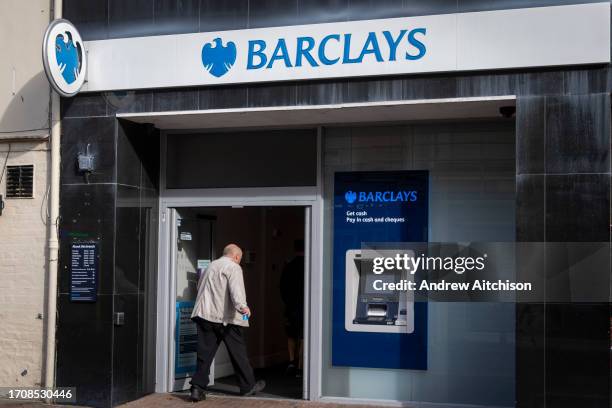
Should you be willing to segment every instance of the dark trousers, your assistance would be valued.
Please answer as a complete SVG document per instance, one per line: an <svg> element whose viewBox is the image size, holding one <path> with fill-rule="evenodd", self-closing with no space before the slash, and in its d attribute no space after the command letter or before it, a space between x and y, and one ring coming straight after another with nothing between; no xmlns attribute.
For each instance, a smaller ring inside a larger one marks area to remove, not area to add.
<svg viewBox="0 0 612 408"><path fill-rule="evenodd" d="M209 380L210 367L214 358L219 345L222 341L227 349L236 375L241 394L251 390L255 384L255 377L247 356L246 345L244 339L242 327L230 324L226 325L219 323L215 323L199 318L194 318L198 331L197 364L197 370L191 381L191 385L196 385L203 389L207 387Z"/></svg>

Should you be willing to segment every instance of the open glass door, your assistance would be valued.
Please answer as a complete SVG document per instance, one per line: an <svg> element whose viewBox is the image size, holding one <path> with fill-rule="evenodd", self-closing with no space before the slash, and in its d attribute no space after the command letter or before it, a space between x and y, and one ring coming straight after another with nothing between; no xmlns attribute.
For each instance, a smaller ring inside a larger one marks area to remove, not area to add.
<svg viewBox="0 0 612 408"><path fill-rule="evenodd" d="M170 231L170 292L174 325L169 365L171 391L181 391L190 388L190 380L196 369L197 357L197 326L190 320L197 294L197 283L211 261L219 256L224 245L232 241L240 244L244 252L242 267L249 304L256 313L245 335L248 356L257 378L265 380L269 384L261 395L268 398L308 399L311 377L310 302L312 207L299 205L277 206L210 206L175 208L171 210ZM225 347L221 343L211 367L209 383L212 392L232 394L238 391L232 361ZM302 298L303 315L298 318L296 314L287 313L286 293L292 294L291 299ZM290 287L281 288L281 280L284 273L295 274ZM295 328L303 324L301 332ZM288 365L295 365L290 371ZM295 358L290 357L291 349Z"/></svg>
<svg viewBox="0 0 612 408"><path fill-rule="evenodd" d="M197 334L196 324L191 321L191 315L197 294L197 284L200 276L214 257L214 241L213 243L215 218L210 216L196 215L177 209L174 230L174 265L176 281L175 303L174 358L174 377L173 392L190 388L189 380L196 370ZM211 380L215 373L211 371Z"/></svg>

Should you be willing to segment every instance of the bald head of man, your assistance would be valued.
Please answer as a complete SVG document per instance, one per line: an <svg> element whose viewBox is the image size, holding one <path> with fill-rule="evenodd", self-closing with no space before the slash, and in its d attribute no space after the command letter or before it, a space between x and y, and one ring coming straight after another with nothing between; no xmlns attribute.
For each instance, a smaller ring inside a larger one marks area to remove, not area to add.
<svg viewBox="0 0 612 408"><path fill-rule="evenodd" d="M242 257L242 251L240 247L235 244L231 243L231 244L226 245L223 250L223 256L229 257L231 260L238 264L240 264Z"/></svg>

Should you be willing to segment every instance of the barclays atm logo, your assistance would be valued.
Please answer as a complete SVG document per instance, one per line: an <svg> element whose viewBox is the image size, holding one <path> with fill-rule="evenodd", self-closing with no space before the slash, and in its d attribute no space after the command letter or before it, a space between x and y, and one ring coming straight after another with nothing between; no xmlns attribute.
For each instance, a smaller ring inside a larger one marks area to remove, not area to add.
<svg viewBox="0 0 612 408"><path fill-rule="evenodd" d="M348 204L353 204L357 199L357 195L355 192L348 190L345 194L345 199Z"/></svg>
<svg viewBox="0 0 612 408"><path fill-rule="evenodd" d="M209 73L218 78L226 74L232 67L235 63L237 54L236 44L230 40L224 47L221 38L216 38L213 40L214 46L210 43L205 44L202 49L202 62L205 68Z"/></svg>
<svg viewBox="0 0 612 408"><path fill-rule="evenodd" d="M355 202L364 203L372 203L377 202L381 203L398 202L416 202L418 199L418 192L405 190L397 191L375 191L365 192L367 191L356 192L349 190L344 194L345 201L349 204L354 204Z"/></svg>

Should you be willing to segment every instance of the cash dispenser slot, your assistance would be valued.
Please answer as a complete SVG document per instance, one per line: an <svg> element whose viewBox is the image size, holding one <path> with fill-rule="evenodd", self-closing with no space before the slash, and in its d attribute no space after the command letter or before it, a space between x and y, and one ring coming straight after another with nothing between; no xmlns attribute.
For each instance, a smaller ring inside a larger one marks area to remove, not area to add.
<svg viewBox="0 0 612 408"><path fill-rule="evenodd" d="M371 303L367 305L367 316L370 317L385 317L387 314L387 305L385 304L371 304Z"/></svg>

